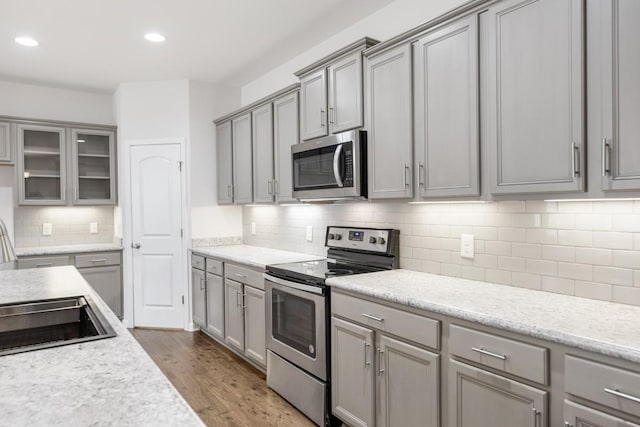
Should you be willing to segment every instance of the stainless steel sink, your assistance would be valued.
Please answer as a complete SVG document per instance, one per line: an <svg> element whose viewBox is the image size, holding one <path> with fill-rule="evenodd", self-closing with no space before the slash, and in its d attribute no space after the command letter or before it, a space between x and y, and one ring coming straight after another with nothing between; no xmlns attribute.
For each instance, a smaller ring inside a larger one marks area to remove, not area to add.
<svg viewBox="0 0 640 427"><path fill-rule="evenodd" d="M115 332L93 301L87 296L65 298L6 304L0 306L0 356L89 341L117 336Z"/></svg>

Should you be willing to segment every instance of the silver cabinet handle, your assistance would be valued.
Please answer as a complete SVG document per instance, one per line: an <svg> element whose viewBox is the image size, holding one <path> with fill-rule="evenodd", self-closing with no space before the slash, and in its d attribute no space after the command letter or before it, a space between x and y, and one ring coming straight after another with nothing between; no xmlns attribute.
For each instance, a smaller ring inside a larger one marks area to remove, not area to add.
<svg viewBox="0 0 640 427"><path fill-rule="evenodd" d="M370 343L369 345L365 340L364 343L364 364L365 368L372 364L371 363L370 360L368 363L367 359L368 347L370 347Z"/></svg>
<svg viewBox="0 0 640 427"><path fill-rule="evenodd" d="M274 192L273 187L273 181L269 180L268 181L268 193L269 195L273 195Z"/></svg>
<svg viewBox="0 0 640 427"><path fill-rule="evenodd" d="M90 261L93 263L103 263L107 261L108 260L104 258L102 259L94 259Z"/></svg>
<svg viewBox="0 0 640 427"><path fill-rule="evenodd" d="M630 395L619 391L615 389L604 388L604 392L612 395L632 401L636 403L640 403L640 398L635 396Z"/></svg>
<svg viewBox="0 0 640 427"><path fill-rule="evenodd" d="M320 111L321 117L321 127L325 128L325 110L321 109Z"/></svg>
<svg viewBox="0 0 640 427"><path fill-rule="evenodd" d="M338 144L336 151L334 152L333 165L333 170L335 179L338 187L340 188L344 187L342 178L340 172L340 164L339 164L341 152L342 152L343 146L341 143L339 146Z"/></svg>
<svg viewBox="0 0 640 427"><path fill-rule="evenodd" d="M404 164L404 186L406 187L410 186L409 185L407 177L407 174L410 170L410 168L408 164Z"/></svg>
<svg viewBox="0 0 640 427"><path fill-rule="evenodd" d="M378 353L379 357L378 362L379 360L379 366L378 375L381 376L385 372L384 368L383 357L384 352L382 349L378 348Z"/></svg>
<svg viewBox="0 0 640 427"><path fill-rule="evenodd" d="M479 353L493 357L502 360L506 360L508 356L499 354L489 351L485 350L482 348L472 347L472 350Z"/></svg>
<svg viewBox="0 0 640 427"><path fill-rule="evenodd" d="M37 269L38 268L43 267L48 267L54 265L51 263L43 263L39 264L36 264Z"/></svg>
<svg viewBox="0 0 640 427"><path fill-rule="evenodd" d="M537 427L539 423L538 421L540 417L539 418L540 412L535 407L531 409L533 410L532 411L534 416L534 427Z"/></svg>
<svg viewBox="0 0 640 427"><path fill-rule="evenodd" d="M200 277L200 289L201 291L205 290L206 287L204 283L204 278L202 277Z"/></svg>
<svg viewBox="0 0 640 427"><path fill-rule="evenodd" d="M333 107L329 107L329 121L330 125L335 124L334 121L334 109Z"/></svg>
<svg viewBox="0 0 640 427"><path fill-rule="evenodd" d="M243 279L246 279L247 276L239 273L235 273L235 276Z"/></svg>
<svg viewBox="0 0 640 427"><path fill-rule="evenodd" d="M243 293L242 296L242 309L246 309L247 307L245 300L246 298L246 293Z"/></svg>
<svg viewBox="0 0 640 427"><path fill-rule="evenodd" d="M602 138L602 176L606 176L611 174L611 146L608 142L606 138Z"/></svg>
<svg viewBox="0 0 640 427"><path fill-rule="evenodd" d="M567 421L564 422L564 427L573 427L573 425Z"/></svg>
<svg viewBox="0 0 640 427"><path fill-rule="evenodd" d="M241 306L242 305L239 301L240 292L236 291L236 304L237 306Z"/></svg>
<svg viewBox="0 0 640 427"><path fill-rule="evenodd" d="M132 243L131 246L134 249L140 249L141 246L140 243Z"/></svg>
<svg viewBox="0 0 640 427"><path fill-rule="evenodd" d="M424 179L424 175L425 167L423 163L421 162L419 162L419 185L420 187L424 187L425 186Z"/></svg>
<svg viewBox="0 0 640 427"><path fill-rule="evenodd" d="M571 147L572 151L572 165L573 175L576 176L580 176L579 163L580 162L579 155L579 148L574 141L572 143Z"/></svg>
<svg viewBox="0 0 640 427"><path fill-rule="evenodd" d="M228 188L228 197L232 197L231 185L229 183Z"/></svg>
<svg viewBox="0 0 640 427"><path fill-rule="evenodd" d="M362 316L366 318L374 320L379 322L383 322L384 320L384 318L374 316L369 314L363 313L362 312Z"/></svg>
<svg viewBox="0 0 640 427"><path fill-rule="evenodd" d="M278 180L274 180L274 196L278 195L279 193L279 182Z"/></svg>

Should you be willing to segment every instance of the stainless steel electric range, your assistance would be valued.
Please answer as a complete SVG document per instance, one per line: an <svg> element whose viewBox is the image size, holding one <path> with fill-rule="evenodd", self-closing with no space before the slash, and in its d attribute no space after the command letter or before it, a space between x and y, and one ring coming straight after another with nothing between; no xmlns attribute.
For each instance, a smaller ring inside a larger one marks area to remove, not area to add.
<svg viewBox="0 0 640 427"><path fill-rule="evenodd" d="M273 265L268 266L265 276L266 308L267 384L290 402L317 424L322 426L332 424L330 405L330 289L324 282L331 277L373 272L397 268L399 256L399 230L329 226L325 238L325 245L328 249L327 260Z"/></svg>

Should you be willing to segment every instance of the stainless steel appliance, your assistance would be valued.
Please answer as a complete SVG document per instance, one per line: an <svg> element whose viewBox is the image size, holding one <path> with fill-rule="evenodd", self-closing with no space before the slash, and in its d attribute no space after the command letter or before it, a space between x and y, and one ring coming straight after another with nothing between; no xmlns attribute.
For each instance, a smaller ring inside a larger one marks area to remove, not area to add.
<svg viewBox="0 0 640 427"><path fill-rule="evenodd" d="M0 218L0 270L7 270L14 269L17 258L9 237L7 229L3 221Z"/></svg>
<svg viewBox="0 0 640 427"><path fill-rule="evenodd" d="M328 249L327 260L273 265L268 266L265 276L266 308L267 384L289 401L318 425L331 425L333 421L330 415L330 289L325 283L326 278L345 275L366 273L397 268L399 245L399 231L391 229L378 229L329 226L327 230L325 244Z"/></svg>
<svg viewBox="0 0 640 427"><path fill-rule="evenodd" d="M367 197L366 140L366 131L354 130L298 144L292 146L293 196L299 200L308 201L351 199L363 199Z"/></svg>

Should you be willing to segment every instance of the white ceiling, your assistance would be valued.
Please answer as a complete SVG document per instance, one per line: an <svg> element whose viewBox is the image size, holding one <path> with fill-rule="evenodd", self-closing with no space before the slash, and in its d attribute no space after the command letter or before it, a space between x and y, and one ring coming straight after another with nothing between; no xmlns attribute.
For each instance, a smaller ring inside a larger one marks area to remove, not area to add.
<svg viewBox="0 0 640 427"><path fill-rule="evenodd" d="M111 92L122 82L187 78L237 86L243 85L393 1L386 0L56 0L2 0L0 16L0 78ZM28 49L15 43L14 37L27 35L39 40L40 46ZM143 39L144 34L153 31L166 35L167 42L154 44Z"/></svg>

